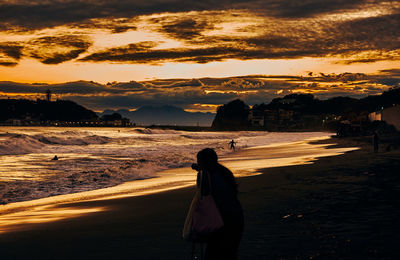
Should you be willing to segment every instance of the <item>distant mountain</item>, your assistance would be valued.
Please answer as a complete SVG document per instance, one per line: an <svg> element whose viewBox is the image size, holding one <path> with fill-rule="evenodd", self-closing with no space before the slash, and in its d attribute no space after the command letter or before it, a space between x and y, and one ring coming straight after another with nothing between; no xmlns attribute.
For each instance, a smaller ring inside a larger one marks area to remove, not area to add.
<svg viewBox="0 0 400 260"><path fill-rule="evenodd" d="M167 106L144 106L134 111L130 111L125 109L115 110L106 110L99 114L99 116L110 114L115 112L129 119L134 123L138 125L142 125L146 126L153 125L168 125L191 126L210 126L214 118L215 114L209 112L205 113L199 112L187 112L181 108L165 105Z"/></svg>

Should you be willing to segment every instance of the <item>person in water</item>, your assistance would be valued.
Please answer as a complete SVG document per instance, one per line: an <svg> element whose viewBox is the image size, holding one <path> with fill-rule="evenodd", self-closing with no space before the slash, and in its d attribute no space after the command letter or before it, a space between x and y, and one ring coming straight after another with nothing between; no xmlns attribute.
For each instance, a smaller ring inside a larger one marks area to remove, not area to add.
<svg viewBox="0 0 400 260"><path fill-rule="evenodd" d="M219 210L223 220L224 226L210 237L206 244L205 260L216 259L220 260L227 259L237 259L237 252L243 232L244 223L244 219L242 207L237 197L237 185L234 177L231 171L222 165L218 163L218 158L216 152L210 148L206 148L197 153L197 164L192 165L192 168L198 170L197 181L197 186L202 187L201 193L204 196L211 194ZM204 184L210 183L209 186ZM203 185L199 185L201 181Z"/></svg>
<svg viewBox="0 0 400 260"><path fill-rule="evenodd" d="M235 145L236 143L233 139L229 142L230 148L231 149L235 150Z"/></svg>

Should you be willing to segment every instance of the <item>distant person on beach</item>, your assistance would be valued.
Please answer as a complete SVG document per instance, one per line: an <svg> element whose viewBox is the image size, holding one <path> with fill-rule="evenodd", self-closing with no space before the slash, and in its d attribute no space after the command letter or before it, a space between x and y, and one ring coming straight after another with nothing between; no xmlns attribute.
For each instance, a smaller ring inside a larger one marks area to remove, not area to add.
<svg viewBox="0 0 400 260"><path fill-rule="evenodd" d="M200 182L205 183L210 183L210 185L201 185L202 189L201 194L205 196L211 194L215 202L223 220L224 226L213 234L206 244L205 259L228 259L232 260L237 258L237 250L239 246L243 231L244 223L243 211L240 203L237 197L237 185L234 177L231 171L222 165L218 163L218 158L216 152L210 148L206 148L197 153L197 164L192 165L192 168L198 170L197 181L197 186L200 186ZM209 175L210 180L207 179Z"/></svg>
<svg viewBox="0 0 400 260"><path fill-rule="evenodd" d="M375 130L373 137L373 142L374 152L377 153L379 148L379 137L377 132Z"/></svg>
<svg viewBox="0 0 400 260"><path fill-rule="evenodd" d="M235 150L235 146L236 142L232 139L229 143L231 151L232 149Z"/></svg>
<svg viewBox="0 0 400 260"><path fill-rule="evenodd" d="M58 160L58 158L56 154L52 159L53 160Z"/></svg>

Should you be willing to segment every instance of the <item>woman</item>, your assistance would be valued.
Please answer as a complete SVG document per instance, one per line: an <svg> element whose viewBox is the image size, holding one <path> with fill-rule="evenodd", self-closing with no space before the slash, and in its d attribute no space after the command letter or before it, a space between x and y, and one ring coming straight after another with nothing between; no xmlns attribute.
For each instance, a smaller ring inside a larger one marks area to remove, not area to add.
<svg viewBox="0 0 400 260"><path fill-rule="evenodd" d="M203 196L211 194L219 210L224 223L224 226L214 234L212 236L207 243L205 255L205 259L236 259L237 251L242 235L244 223L243 211L237 196L237 185L231 171L225 167L218 163L218 158L216 153L213 149L207 148L198 152L197 157L198 165L193 165L192 168L199 170L197 178L197 185L202 188L201 192Z"/></svg>

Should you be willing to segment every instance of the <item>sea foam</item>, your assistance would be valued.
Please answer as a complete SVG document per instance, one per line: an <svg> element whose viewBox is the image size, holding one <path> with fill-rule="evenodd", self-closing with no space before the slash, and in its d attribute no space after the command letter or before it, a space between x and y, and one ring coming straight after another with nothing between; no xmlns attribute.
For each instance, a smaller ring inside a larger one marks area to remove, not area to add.
<svg viewBox="0 0 400 260"><path fill-rule="evenodd" d="M315 132L299 133L237 132L190 132L171 130L136 128L52 128L38 127L34 128L0 127L0 203L7 203L90 190L113 186L128 181L156 177L160 171L173 168L189 167L195 160L197 151L207 147L214 148L220 157L228 156L230 152L228 142L233 139L237 142L237 149L242 149L248 147L261 146L276 143L301 141L308 138L326 136L327 133ZM51 161L55 154L59 157L59 161Z"/></svg>

